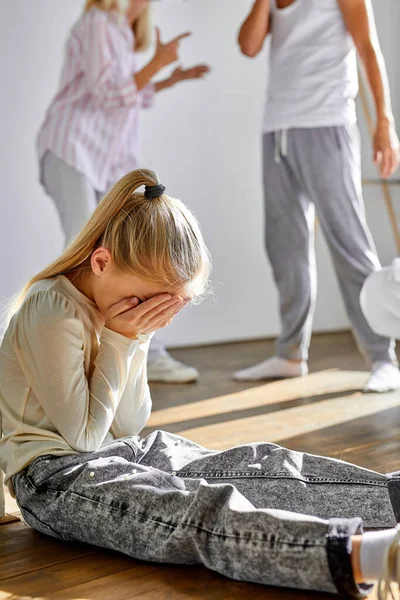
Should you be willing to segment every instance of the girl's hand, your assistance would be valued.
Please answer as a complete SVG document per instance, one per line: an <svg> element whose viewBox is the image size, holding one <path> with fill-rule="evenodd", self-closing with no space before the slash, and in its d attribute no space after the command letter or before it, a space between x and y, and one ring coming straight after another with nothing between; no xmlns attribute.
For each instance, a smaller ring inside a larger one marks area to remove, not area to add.
<svg viewBox="0 0 400 600"><path fill-rule="evenodd" d="M199 79L204 77L212 69L207 65L197 65L187 69L182 69L180 66L174 70L169 79L171 86L179 82L186 80Z"/></svg>
<svg viewBox="0 0 400 600"><path fill-rule="evenodd" d="M182 40L191 35L189 31L178 36L169 42L165 44L161 43L161 38L160 29L156 27L156 49L155 53L154 60L160 70L166 66L178 60L179 45Z"/></svg>
<svg viewBox="0 0 400 600"><path fill-rule="evenodd" d="M145 334L153 332L168 325L179 311L187 303L180 297L167 294L161 294L141 303L138 298L132 298L124 300L110 307L107 311L105 317L105 326L110 329L130 339L136 339L139 334Z"/></svg>

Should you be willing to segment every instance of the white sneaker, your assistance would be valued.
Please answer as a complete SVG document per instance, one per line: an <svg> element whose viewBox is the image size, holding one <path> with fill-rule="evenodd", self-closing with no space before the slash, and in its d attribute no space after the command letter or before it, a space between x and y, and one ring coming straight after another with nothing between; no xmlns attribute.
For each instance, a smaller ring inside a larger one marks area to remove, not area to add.
<svg viewBox="0 0 400 600"><path fill-rule="evenodd" d="M149 362L147 367L148 379L149 382L182 383L188 383L198 381L199 373L195 368L187 365L174 359L169 353L160 356L154 360Z"/></svg>
<svg viewBox="0 0 400 600"><path fill-rule="evenodd" d="M377 596L378 600L397 600L392 587L393 582L400 586L400 525L397 525L397 534L385 552L383 574L379 581L377 591Z"/></svg>
<svg viewBox="0 0 400 600"><path fill-rule="evenodd" d="M364 393L384 393L396 390L400 388L400 370L390 362L378 362L373 364L372 371L368 381L364 389Z"/></svg>
<svg viewBox="0 0 400 600"><path fill-rule="evenodd" d="M278 357L272 357L252 367L234 373L233 378L238 381L255 381L271 379L282 379L306 376L308 373L308 367L306 361L298 362L294 362Z"/></svg>

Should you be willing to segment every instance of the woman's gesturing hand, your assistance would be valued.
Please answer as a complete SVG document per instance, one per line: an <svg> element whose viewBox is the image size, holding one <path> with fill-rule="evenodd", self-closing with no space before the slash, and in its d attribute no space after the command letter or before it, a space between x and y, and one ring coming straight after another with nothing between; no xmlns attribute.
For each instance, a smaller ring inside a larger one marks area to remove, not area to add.
<svg viewBox="0 0 400 600"><path fill-rule="evenodd" d="M171 85L175 84L182 81L196 79L200 79L210 72L210 67L207 65L201 64L185 69L179 66L174 70L169 79Z"/></svg>
<svg viewBox="0 0 400 600"><path fill-rule="evenodd" d="M179 49L180 42L187 37L191 35L191 32L186 32L178 36L169 42L164 44L161 41L161 36L160 29L156 27L156 49L154 59L160 69L167 66L172 63L177 61L179 57L178 53Z"/></svg>
<svg viewBox="0 0 400 600"><path fill-rule="evenodd" d="M110 307L107 311L105 317L105 326L110 329L130 339L134 339L140 334L146 334L151 333L168 325L179 311L187 303L179 296L172 296L168 294L163 294L154 297L141 303L138 298L132 298L124 300Z"/></svg>

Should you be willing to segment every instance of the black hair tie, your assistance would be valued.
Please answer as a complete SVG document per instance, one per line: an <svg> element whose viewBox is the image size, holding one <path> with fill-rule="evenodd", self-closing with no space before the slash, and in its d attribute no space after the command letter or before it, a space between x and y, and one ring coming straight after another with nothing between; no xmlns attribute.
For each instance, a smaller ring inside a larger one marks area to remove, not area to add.
<svg viewBox="0 0 400 600"><path fill-rule="evenodd" d="M157 184L159 185L147 186L146 184L145 189L144 196L148 199L153 199L158 198L163 195L166 189L162 184Z"/></svg>

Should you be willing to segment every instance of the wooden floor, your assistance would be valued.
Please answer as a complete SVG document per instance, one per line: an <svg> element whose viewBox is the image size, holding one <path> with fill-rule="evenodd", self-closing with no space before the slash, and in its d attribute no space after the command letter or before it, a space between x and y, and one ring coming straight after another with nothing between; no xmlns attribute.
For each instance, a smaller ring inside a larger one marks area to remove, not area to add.
<svg viewBox="0 0 400 600"><path fill-rule="evenodd" d="M312 374L305 379L252 385L235 383L230 378L234 370L253 364L272 353L273 343L261 341L175 351L175 356L197 366L202 374L200 382L189 386L152 385L154 411L147 432L159 428L180 433L209 447L219 449L255 440L274 441L294 449L337 457L383 472L400 469L400 394L364 395L359 393L368 376L349 333L317 336L313 341L310 365ZM36 533L20 522L0 526L0 599L117 600L136 598L143 600L179 600L183 599L242 600L327 600L333 596L276 589L230 581L200 567L175 567L140 563L118 554L99 550L90 546L64 544Z"/></svg>

